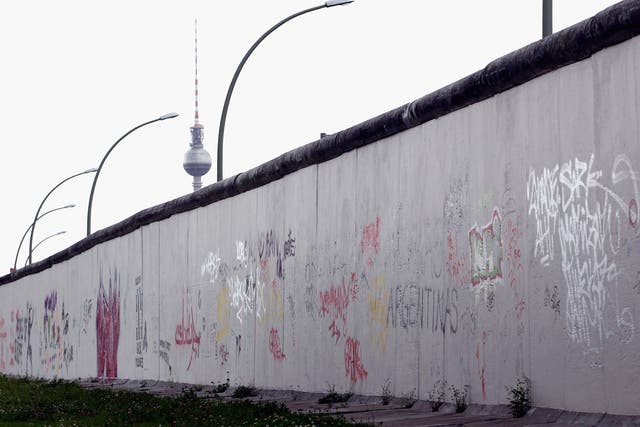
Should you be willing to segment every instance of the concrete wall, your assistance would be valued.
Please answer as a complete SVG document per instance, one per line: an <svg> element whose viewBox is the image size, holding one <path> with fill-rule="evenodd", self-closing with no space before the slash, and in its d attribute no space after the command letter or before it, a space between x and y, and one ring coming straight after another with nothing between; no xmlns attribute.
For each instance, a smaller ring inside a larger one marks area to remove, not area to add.
<svg viewBox="0 0 640 427"><path fill-rule="evenodd" d="M640 262L640 150L638 125L640 92L640 40L639 36L483 101L236 196L155 222L96 246L68 260L0 287L0 372L49 378L110 377L204 383L221 382L310 391L343 390L376 395L387 381L397 396L413 392L424 400L439 379L459 388L469 384L472 403L504 404L507 388L524 375L531 378L535 405L582 411L638 415L640 388Z"/></svg>

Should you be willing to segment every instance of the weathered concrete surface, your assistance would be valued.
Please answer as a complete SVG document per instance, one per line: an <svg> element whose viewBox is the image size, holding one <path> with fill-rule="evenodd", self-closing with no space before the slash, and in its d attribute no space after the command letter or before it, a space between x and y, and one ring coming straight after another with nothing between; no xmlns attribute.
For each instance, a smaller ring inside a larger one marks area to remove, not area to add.
<svg viewBox="0 0 640 427"><path fill-rule="evenodd" d="M0 372L50 378L90 377L197 383L253 384L261 388L322 392L332 387L362 395L380 395L384 388L396 396L412 394L423 400L444 381L447 400L452 401L449 387L469 386L472 404L506 404L506 390L523 376L530 377L535 405L579 412L637 415L640 411L640 340L636 328L640 314L640 175L639 112L640 37L634 37L566 66L515 86L418 126L391 133L374 143L361 141L328 160L296 169L283 158L273 164L269 180L256 170L249 174L265 184L240 193L248 178L240 176L214 187L229 197L206 203L200 193L141 213L123 225L102 231L64 252L0 282ZM352 129L321 147L335 154L341 137L371 130L368 126ZM619 8L619 21L632 22L624 12L640 10L639 1L626 1ZM533 47L530 51L567 39L567 33ZM287 156L309 154L305 149Z"/></svg>

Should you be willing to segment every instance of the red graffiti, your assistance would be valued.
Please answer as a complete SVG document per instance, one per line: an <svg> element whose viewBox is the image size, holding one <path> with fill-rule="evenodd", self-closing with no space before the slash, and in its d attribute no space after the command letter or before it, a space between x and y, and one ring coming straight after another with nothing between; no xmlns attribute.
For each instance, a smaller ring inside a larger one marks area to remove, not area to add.
<svg viewBox="0 0 640 427"><path fill-rule="evenodd" d="M336 324L335 320L334 320L329 327L328 330L331 331L331 337L336 337L336 344L337 344L341 336L341 332L339 328Z"/></svg>
<svg viewBox="0 0 640 427"><path fill-rule="evenodd" d="M329 329L332 333L332 337L336 337L337 343L341 335L341 331L336 320L342 319L342 332L346 331L348 308L350 301L356 301L359 289L356 274L352 272L350 281L347 285L343 276L341 285L337 287L332 285L328 291L319 291L320 308L319 313L320 317L328 317L334 320Z"/></svg>
<svg viewBox="0 0 640 427"><path fill-rule="evenodd" d="M454 284L458 286L463 286L470 282L470 277L466 261L459 252L459 248L450 229L447 234L448 254L446 264L447 270Z"/></svg>
<svg viewBox="0 0 640 427"><path fill-rule="evenodd" d="M280 342L279 333L277 329L271 327L270 334L269 345L269 349L273 356L277 360L282 360L286 358L286 356L283 352Z"/></svg>
<svg viewBox="0 0 640 427"><path fill-rule="evenodd" d="M631 199L629 203L629 215L628 213L630 225L634 227L637 225L638 221L638 207L637 202L635 199Z"/></svg>
<svg viewBox="0 0 640 427"><path fill-rule="evenodd" d="M7 333L4 327L5 323L4 317L0 316L0 370L4 371L6 368L5 358L4 351L4 344L5 340L7 337Z"/></svg>
<svg viewBox="0 0 640 427"><path fill-rule="evenodd" d="M182 303L182 309L181 322L176 326L175 335L175 342L177 346L187 345L191 345L191 351L187 370L190 369L194 356L198 357L199 355L200 335L197 330L194 319L193 312L193 307L190 307L188 315L189 315L186 325L185 322L184 297Z"/></svg>
<svg viewBox="0 0 640 427"><path fill-rule="evenodd" d="M97 355L98 378L116 378L118 374L117 371L117 357L119 340L120 324L120 317L119 313L120 305L119 274L115 270L113 281L110 277L109 284L109 289L107 294L101 279L96 306ZM45 306L48 304L45 300Z"/></svg>
<svg viewBox="0 0 640 427"><path fill-rule="evenodd" d="M351 382L355 384L358 380L362 381L367 377L368 373L364 367L362 359L359 340L347 337L345 344L344 354L345 364L345 375L350 378Z"/></svg>
<svg viewBox="0 0 640 427"><path fill-rule="evenodd" d="M369 267L373 267L373 258L378 254L380 247L380 220L377 216L375 223L371 223L365 226L362 232L361 246L361 250L362 254L366 254L367 258L366 262Z"/></svg>

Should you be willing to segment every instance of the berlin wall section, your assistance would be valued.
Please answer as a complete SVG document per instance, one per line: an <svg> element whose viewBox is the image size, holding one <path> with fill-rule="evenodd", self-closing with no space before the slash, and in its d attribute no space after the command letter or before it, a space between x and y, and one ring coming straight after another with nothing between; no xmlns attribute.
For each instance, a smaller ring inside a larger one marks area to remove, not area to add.
<svg viewBox="0 0 640 427"><path fill-rule="evenodd" d="M209 383L253 384L259 387L322 392L333 386L338 390L378 396L387 385L396 396L412 394L425 400L437 383L470 388L471 402L482 404L506 403L506 388L525 376L531 379L535 405L580 411L638 415L640 340L636 327L640 314L640 226L638 218L640 152L638 120L640 41L637 37L474 104L234 196L158 220L100 244L69 259L0 287L0 372L46 378L91 377Z"/></svg>

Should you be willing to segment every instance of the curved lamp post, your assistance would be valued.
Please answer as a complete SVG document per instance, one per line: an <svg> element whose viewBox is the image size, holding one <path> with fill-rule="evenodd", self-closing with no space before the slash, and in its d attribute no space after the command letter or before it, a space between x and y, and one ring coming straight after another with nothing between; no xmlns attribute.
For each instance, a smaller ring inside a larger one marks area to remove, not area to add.
<svg viewBox="0 0 640 427"><path fill-rule="evenodd" d="M76 177L84 174L96 172L98 169L92 168L79 173L73 175L63 180L51 189L42 201L37 211L32 224L29 245L29 252L28 263L30 264L32 260L31 254L33 250L33 237L35 228L35 224L38 220L40 211L42 207L47 199L53 192L55 190L63 184L68 181Z"/></svg>
<svg viewBox="0 0 640 427"><path fill-rule="evenodd" d="M117 140L110 148L104 156L97 170L92 186L91 190L88 204L87 219L87 236L91 235L91 218L92 202L96 185L99 175L104 163L111 152L123 139L136 130L140 128L155 122L169 119L177 117L179 115L176 113L169 113L152 120L148 121L137 126L133 128L126 133Z"/></svg>
<svg viewBox="0 0 640 427"><path fill-rule="evenodd" d="M21 239L16 253L13 270L14 268L14 271L17 267L17 261L21 246L27 234L31 229L33 226L35 222L32 222L26 230ZM36 220L38 220L50 213L60 210L65 209L72 208L76 206L75 204L69 204L64 206L49 210L38 217Z"/></svg>
<svg viewBox="0 0 640 427"><path fill-rule="evenodd" d="M33 247L32 252L36 250L35 249L47 240L56 236L67 233L65 232L67 231L61 231L46 237L46 238L43 239ZM25 262L25 267L27 264L27 262Z"/></svg>
<svg viewBox="0 0 640 427"><path fill-rule="evenodd" d="M249 57L259 44L270 34L285 23L293 19L306 13L325 8L352 3L354 0L330 0L321 5L310 8L296 13L282 20L272 27L259 38L251 47L245 55L236 70L233 77L228 90L222 112L219 128L217 151L217 181L222 181L223 157L223 145L224 131L228 107L233 90L237 79L242 69Z"/></svg>

